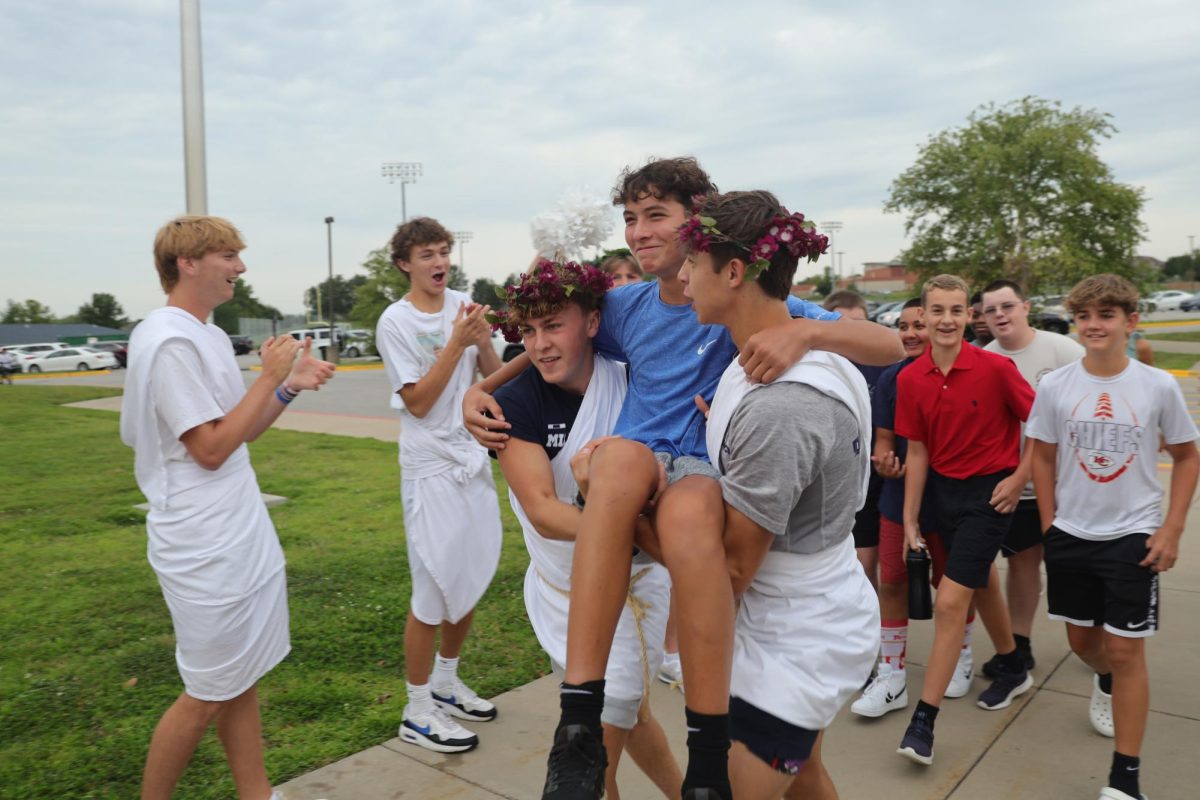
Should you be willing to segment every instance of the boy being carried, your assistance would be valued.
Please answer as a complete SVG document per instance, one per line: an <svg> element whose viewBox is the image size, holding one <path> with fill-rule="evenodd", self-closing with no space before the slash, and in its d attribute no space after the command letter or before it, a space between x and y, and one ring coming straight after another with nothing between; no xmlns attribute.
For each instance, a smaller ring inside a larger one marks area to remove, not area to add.
<svg viewBox="0 0 1200 800"><path fill-rule="evenodd" d="M474 607L490 583L498 564L502 535L498 503L487 454L462 429L461 398L473 380L476 367L486 375L500 366L484 316L489 307L475 305L467 295L447 288L453 237L437 220L421 217L399 225L391 242L393 263L410 279L410 292L384 310L377 325L376 342L392 387L392 407L400 410L401 430L399 453L404 523L412 584L411 605L404 636L407 701L399 734L403 740L439 752L462 752L476 747L479 738L449 717L486 722L496 716L495 705L477 696L457 675L459 655L470 628ZM430 669L439 628L442 638L431 683Z"/></svg>
<svg viewBox="0 0 1200 800"><path fill-rule="evenodd" d="M1065 621L1070 648L1095 672L1089 715L1097 732L1116 738L1108 784L1100 793L1102 800L1138 800L1140 753L1148 715L1149 679L1145 659L1145 640L1158 629L1159 575L1174 566L1200 466L1195 443L1198 433L1177 380L1166 373L1129 358L1126 344L1137 323L1138 293L1123 277L1104 274L1085 279L1073 288L1066 301L1087 352L1082 359L1042 379L1025 433L1033 445L1033 476L1043 529L1049 617ZM1156 454L1160 437L1174 464L1170 484L1170 505L1164 520Z"/></svg>
<svg viewBox="0 0 1200 800"><path fill-rule="evenodd" d="M575 502L579 490L570 462L589 442L612 433L626 393L625 366L593 353L592 340L599 328L599 308L612 280L597 268L543 261L506 290L508 310L491 317L509 341L523 341L536 369L529 369L497 391L495 396L511 426L509 444L497 456L510 488L510 502L522 526L531 561L525 578L525 600L529 620L556 673L562 675L567 659L567 620L572 597L571 574L575 535L582 512ZM608 797L620 798L615 776L623 747L667 797L678 795L682 779L661 726L650 713L647 680L661 664L663 638L669 606L670 583L665 569L644 556L635 559L630 574L627 601L618 623L605 674L603 736L608 765L603 779Z"/></svg>

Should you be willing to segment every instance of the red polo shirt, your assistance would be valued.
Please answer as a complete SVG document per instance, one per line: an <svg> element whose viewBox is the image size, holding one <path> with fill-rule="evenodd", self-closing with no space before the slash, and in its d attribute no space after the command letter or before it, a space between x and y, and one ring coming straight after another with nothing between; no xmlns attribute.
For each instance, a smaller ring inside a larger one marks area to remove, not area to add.
<svg viewBox="0 0 1200 800"><path fill-rule="evenodd" d="M943 476L960 479L1014 469L1019 465L1021 423L1027 419L1035 394L1009 357L985 351L964 342L948 374L943 375L933 361L930 347L898 375L894 433L909 440L924 442L929 453L930 467Z"/></svg>

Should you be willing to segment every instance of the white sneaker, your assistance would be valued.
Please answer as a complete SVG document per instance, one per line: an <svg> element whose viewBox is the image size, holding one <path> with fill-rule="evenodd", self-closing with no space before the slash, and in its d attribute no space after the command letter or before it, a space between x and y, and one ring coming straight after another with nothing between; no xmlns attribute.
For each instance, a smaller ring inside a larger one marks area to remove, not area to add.
<svg viewBox="0 0 1200 800"><path fill-rule="evenodd" d="M657 673L658 680L668 685L672 688L677 688L683 691L683 680L681 664L677 654L675 658L664 658L664 659Z"/></svg>
<svg viewBox="0 0 1200 800"><path fill-rule="evenodd" d="M1112 712L1112 699L1111 695L1104 693L1100 687L1099 676L1093 674L1093 689L1089 706L1089 719L1094 729L1103 736L1110 738L1114 737L1114 726Z"/></svg>
<svg viewBox="0 0 1200 800"><path fill-rule="evenodd" d="M1139 799L1112 787L1104 787L1099 796L1099 800L1139 800ZM1147 800L1147 796L1142 792L1139 796L1141 800Z"/></svg>
<svg viewBox="0 0 1200 800"><path fill-rule="evenodd" d="M905 708L908 704L908 697L906 689L906 671L897 670L885 663L880 663L876 676L867 686L860 697L851 706L851 711L858 715L871 718L878 718L891 711Z"/></svg>
<svg viewBox="0 0 1200 800"><path fill-rule="evenodd" d="M961 649L958 661L949 683L944 693L945 698L958 698L966 695L970 691L974 675L973 666L973 651L969 648Z"/></svg>
<svg viewBox="0 0 1200 800"><path fill-rule="evenodd" d="M458 718L479 721L489 721L497 717L497 710L494 704L480 697L457 677L452 684L432 690L431 694L434 704L447 714Z"/></svg>
<svg viewBox="0 0 1200 800"><path fill-rule="evenodd" d="M403 722L399 729L399 735L402 740L436 752L447 753L465 752L478 746L478 737L448 717L436 704L431 712L421 715L410 715L409 706L404 707Z"/></svg>

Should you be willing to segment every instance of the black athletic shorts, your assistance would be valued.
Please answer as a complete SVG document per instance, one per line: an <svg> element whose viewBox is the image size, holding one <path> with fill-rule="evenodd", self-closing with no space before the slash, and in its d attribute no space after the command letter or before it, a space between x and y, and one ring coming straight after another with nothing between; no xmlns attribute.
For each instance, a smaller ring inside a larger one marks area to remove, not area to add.
<svg viewBox="0 0 1200 800"><path fill-rule="evenodd" d="M1149 533L1128 534L1117 539L1096 541L1076 537L1051 526L1044 538L1048 609L1050 618L1085 627L1103 626L1106 631L1116 635L1133 638L1147 637L1156 632L1160 621L1159 602L1159 573L1138 564L1148 553L1146 543Z"/></svg>
<svg viewBox="0 0 1200 800"><path fill-rule="evenodd" d="M1026 498L1020 500L1017 507L1012 516L1011 526L1001 548L1002 555L1007 558L1042 543L1043 539L1040 516L1035 498Z"/></svg>
<svg viewBox="0 0 1200 800"><path fill-rule="evenodd" d="M777 771L789 775L797 775L810 757L820 731L811 730L794 725L776 717L737 697L732 697L729 704L731 733L731 738L742 743L752 754Z"/></svg>
<svg viewBox="0 0 1200 800"><path fill-rule="evenodd" d="M930 469L928 475L928 489L922 505L922 512L928 506L936 523L934 527L942 536L948 554L944 576L968 588L977 589L986 587L991 567L1008 533L1013 514L1000 514L989 504L995 485L1013 473L1005 471L962 479L944 477Z"/></svg>
<svg viewBox="0 0 1200 800"><path fill-rule="evenodd" d="M883 487L883 479L872 469L869 480L867 493L864 505L856 514L853 529L854 547L859 548L879 547L880 527L880 515L878 503Z"/></svg>

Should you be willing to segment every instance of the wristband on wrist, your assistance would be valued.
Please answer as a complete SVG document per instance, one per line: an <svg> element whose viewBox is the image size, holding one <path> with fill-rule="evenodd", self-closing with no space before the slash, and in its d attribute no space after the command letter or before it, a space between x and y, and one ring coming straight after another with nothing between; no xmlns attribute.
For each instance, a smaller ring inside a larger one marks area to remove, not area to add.
<svg viewBox="0 0 1200 800"><path fill-rule="evenodd" d="M298 396L299 392L293 389L285 382L275 389L275 395L285 406L289 404Z"/></svg>
<svg viewBox="0 0 1200 800"><path fill-rule="evenodd" d="M585 506L586 501L584 497L578 490L574 499L574 505L578 508L582 510Z"/></svg>

